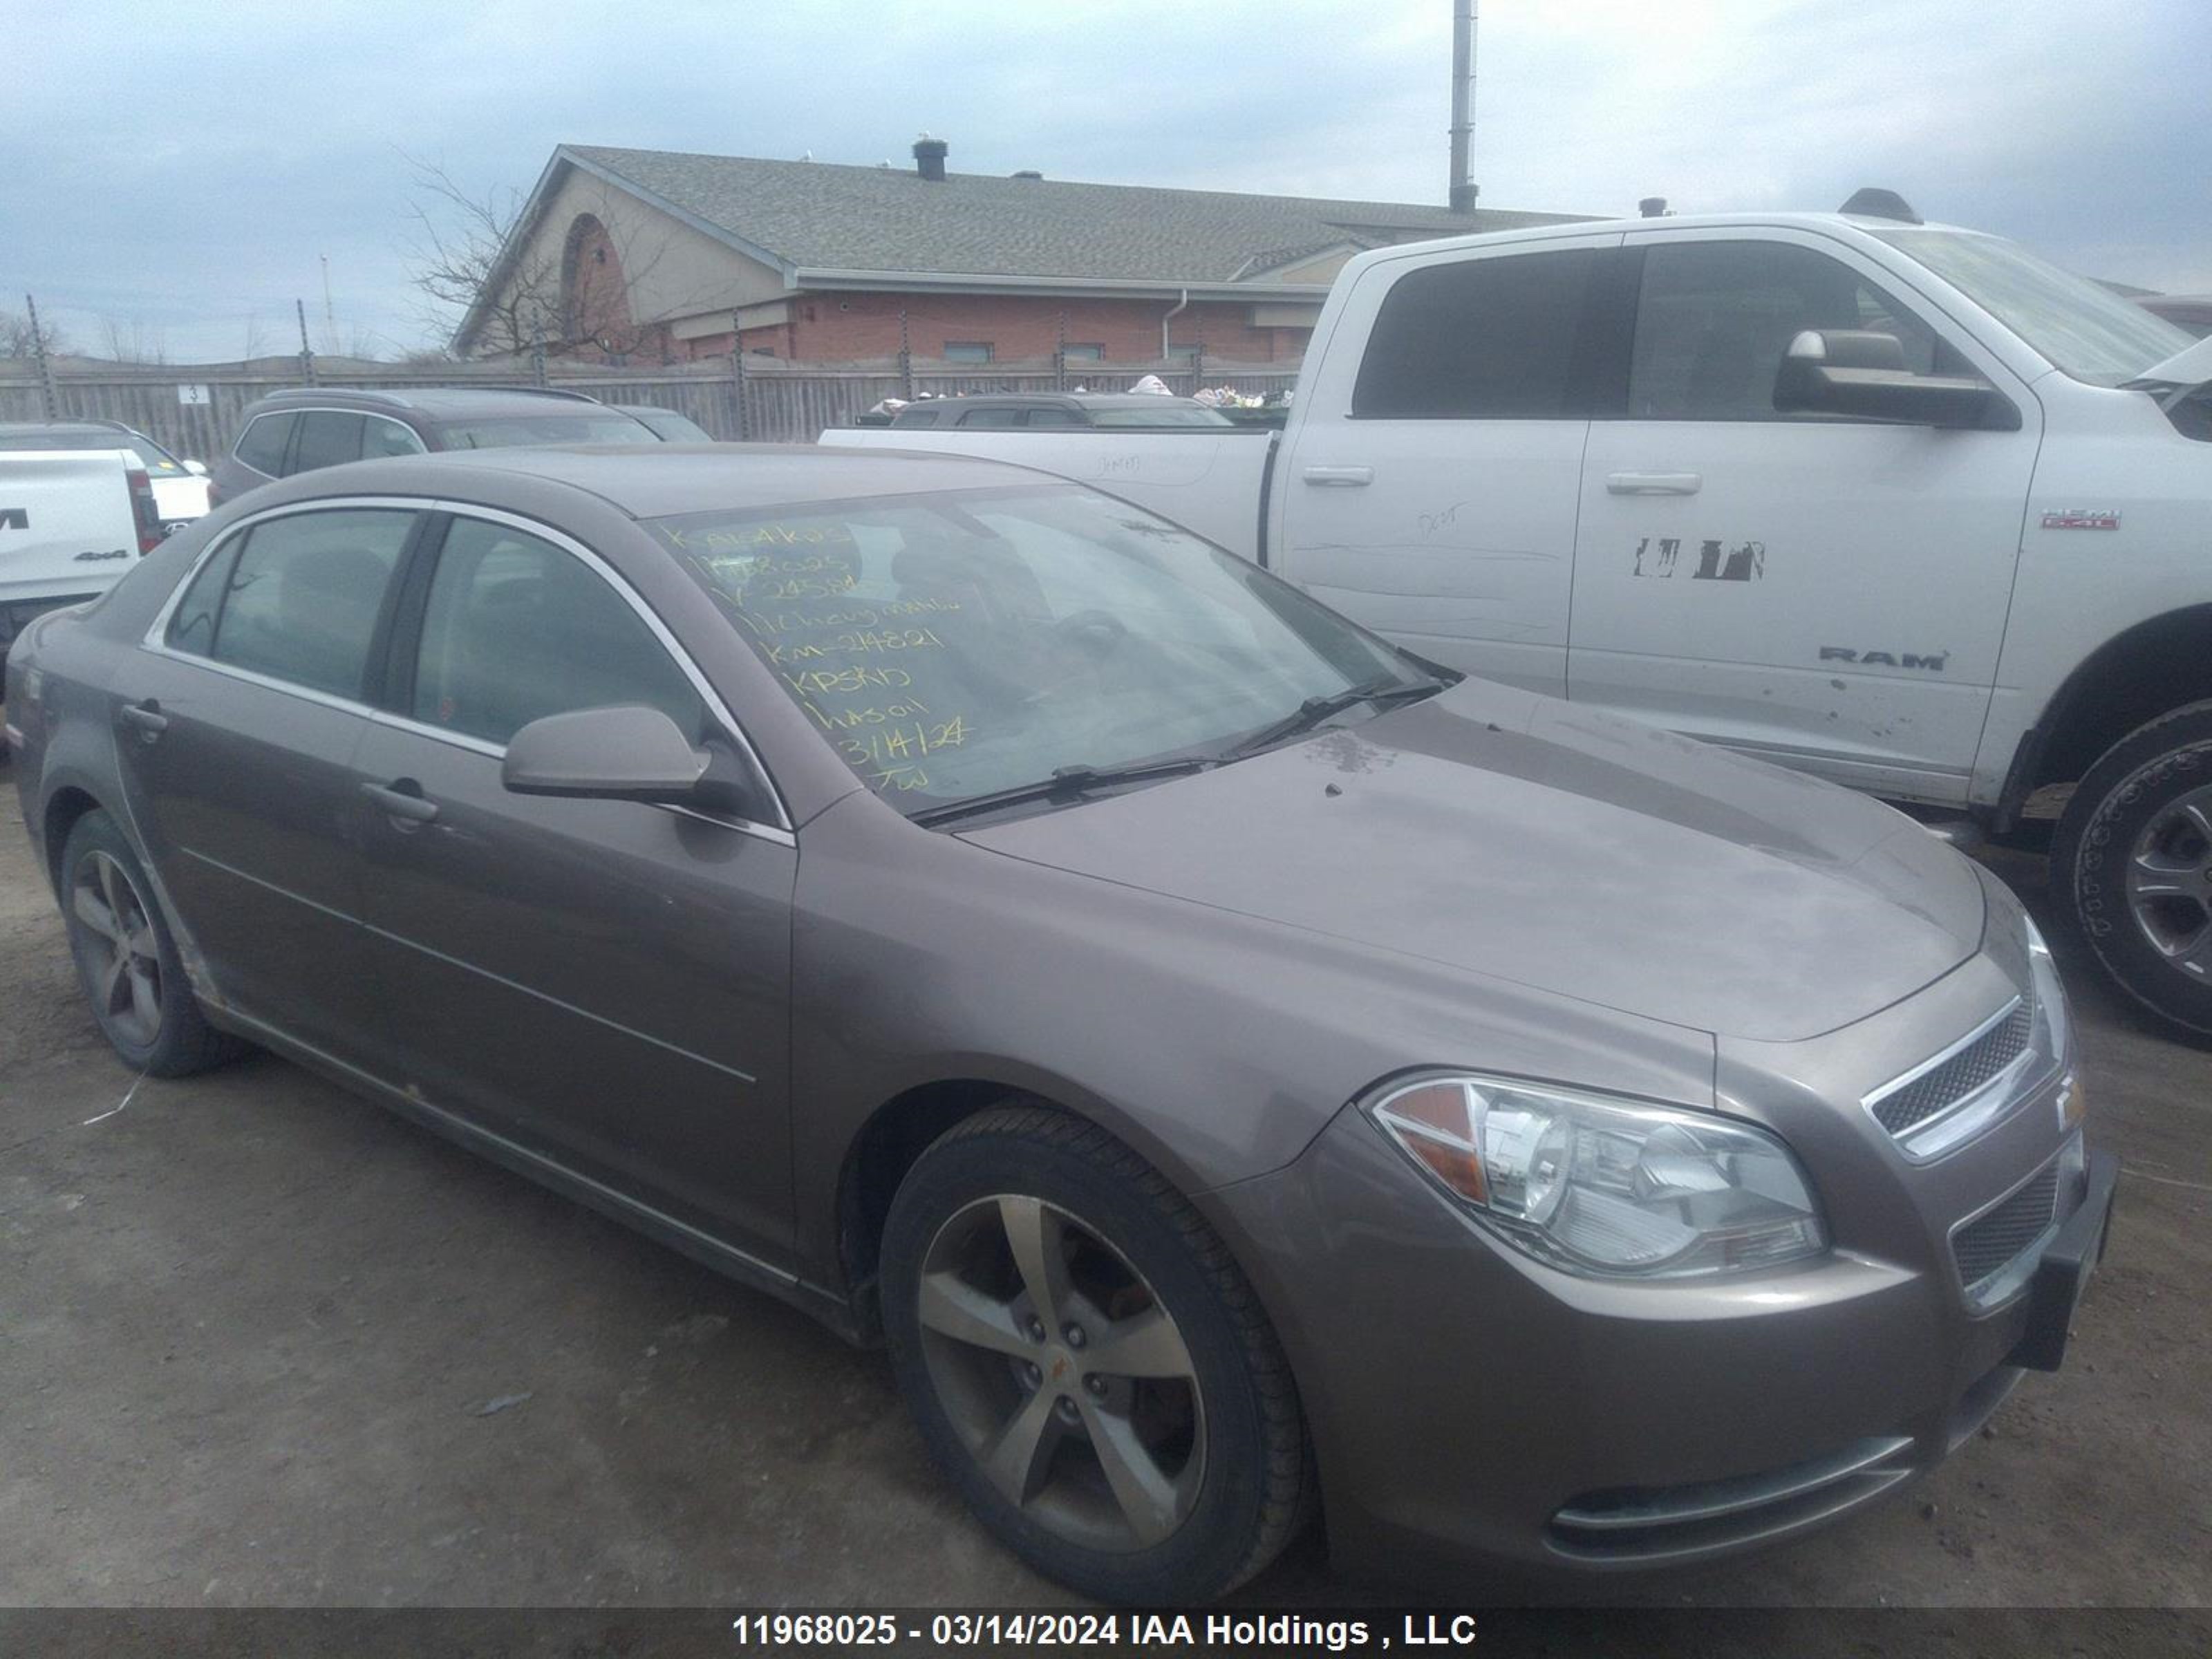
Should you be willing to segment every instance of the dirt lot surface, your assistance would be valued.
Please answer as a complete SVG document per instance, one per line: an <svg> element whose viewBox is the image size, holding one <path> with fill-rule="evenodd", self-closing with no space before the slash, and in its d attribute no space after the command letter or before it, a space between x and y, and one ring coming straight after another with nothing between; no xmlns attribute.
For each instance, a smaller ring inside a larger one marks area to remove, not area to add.
<svg viewBox="0 0 2212 1659"><path fill-rule="evenodd" d="M10 786L0 854L0 1603L180 1607L1060 1603L1066 1599L994 1548L926 1465L878 1354L856 1352L803 1317L421 1132L287 1064L264 1056L189 1082L137 1084L105 1048L79 999L57 915L15 817ZM2112 1252L2087 1298L2065 1370L2029 1378L1981 1437L1931 1479L1811 1541L1716 1572L1607 1591L1677 1609L1716 1606L2201 1607L2212 1601L2212 1056L2148 1030L2069 961L2084 1024L2094 1137L2125 1159ZM1305 1544L1244 1595L1255 1605L1360 1601ZM1999 866L2040 908L2039 867L2015 859Z"/></svg>

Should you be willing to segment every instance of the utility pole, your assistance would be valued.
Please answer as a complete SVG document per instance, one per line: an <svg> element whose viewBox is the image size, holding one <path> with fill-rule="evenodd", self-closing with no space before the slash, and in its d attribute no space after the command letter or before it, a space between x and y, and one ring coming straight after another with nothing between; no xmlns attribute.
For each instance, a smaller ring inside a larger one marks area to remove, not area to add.
<svg viewBox="0 0 2212 1659"><path fill-rule="evenodd" d="M1454 212L1474 211L1480 191L1469 176L1475 74L1474 42L1477 9L1475 0L1454 0L1453 124L1450 130L1450 173L1449 205Z"/></svg>
<svg viewBox="0 0 2212 1659"><path fill-rule="evenodd" d="M27 313L31 332L31 348L40 380L43 418L49 422L59 420L58 393L47 352L45 332L40 322L34 298L27 292L25 296Z"/></svg>
<svg viewBox="0 0 2212 1659"><path fill-rule="evenodd" d="M314 359L305 318L303 301L295 296L295 313L298 322L301 343L300 359L303 380L309 387L318 384Z"/></svg>
<svg viewBox="0 0 2212 1659"><path fill-rule="evenodd" d="M325 318L325 352L336 354L337 343L328 257L326 253L319 256L324 291Z"/></svg>

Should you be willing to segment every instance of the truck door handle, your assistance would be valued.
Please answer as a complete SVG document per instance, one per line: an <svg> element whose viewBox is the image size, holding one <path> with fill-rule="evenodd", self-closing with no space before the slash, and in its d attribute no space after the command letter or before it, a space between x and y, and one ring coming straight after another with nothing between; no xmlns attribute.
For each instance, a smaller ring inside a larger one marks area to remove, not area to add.
<svg viewBox="0 0 2212 1659"><path fill-rule="evenodd" d="M1607 488L1609 493L1620 495L1693 495L1701 489L1701 475L1692 472L1618 472L1607 475Z"/></svg>
<svg viewBox="0 0 2212 1659"><path fill-rule="evenodd" d="M1301 476L1308 484L1328 487L1364 487L1373 481L1373 469L1368 466L1341 466L1309 465L1303 469Z"/></svg>
<svg viewBox="0 0 2212 1659"><path fill-rule="evenodd" d="M143 703L122 705L118 713L122 721L138 729L149 743L155 740L166 730L169 723L167 716L161 712L157 700L150 699Z"/></svg>
<svg viewBox="0 0 2212 1659"><path fill-rule="evenodd" d="M411 783L412 780L401 780L391 787L363 783L362 791L383 811L393 818L407 823L418 824L429 823L438 817L438 805L422 795L398 786Z"/></svg>

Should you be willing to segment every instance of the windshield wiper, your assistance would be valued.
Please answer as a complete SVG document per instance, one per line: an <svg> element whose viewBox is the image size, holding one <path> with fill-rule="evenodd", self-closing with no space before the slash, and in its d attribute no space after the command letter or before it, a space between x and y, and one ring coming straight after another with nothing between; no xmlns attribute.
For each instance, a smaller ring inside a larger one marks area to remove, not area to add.
<svg viewBox="0 0 2212 1659"><path fill-rule="evenodd" d="M1394 676L1367 682L1330 694L1307 698L1295 711L1243 738L1224 753L1224 759L1238 758L1311 730L1328 719L1362 703L1372 703L1380 707L1425 696L1445 689L1442 681L1426 678L1409 682Z"/></svg>
<svg viewBox="0 0 2212 1659"><path fill-rule="evenodd" d="M1116 767L1068 766L1056 769L1049 777L916 811L908 816L911 822L927 826L1028 803L1076 799L1092 791L1205 770L1218 763L1208 757L1185 757Z"/></svg>

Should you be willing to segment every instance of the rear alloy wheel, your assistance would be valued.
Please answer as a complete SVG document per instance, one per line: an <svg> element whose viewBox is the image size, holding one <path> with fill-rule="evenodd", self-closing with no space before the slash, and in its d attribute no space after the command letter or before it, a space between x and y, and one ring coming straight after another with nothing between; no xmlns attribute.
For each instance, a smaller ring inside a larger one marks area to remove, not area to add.
<svg viewBox="0 0 2212 1659"><path fill-rule="evenodd" d="M1100 1130L1054 1111L1017 1107L967 1120L923 1154L896 1195L883 1246L884 1321L901 1384L929 1448L988 1526L1039 1571L1103 1599L1170 1605L1216 1596L1260 1570L1293 1534L1305 1510L1308 1463L1294 1391L1272 1332L1218 1237L1157 1172Z"/></svg>
<svg viewBox="0 0 2212 1659"><path fill-rule="evenodd" d="M2201 1040L2212 1037L2212 703L2199 703L2167 715L2133 732L2101 758L2078 786L2060 823L2052 849L2052 880L2084 942L2116 983L2153 1012Z"/></svg>
<svg viewBox="0 0 2212 1659"><path fill-rule="evenodd" d="M62 861L65 921L80 982L102 1033L122 1060L136 1070L161 1077L184 1076L234 1057L246 1045L207 1024L186 976L143 868L109 814L97 809L78 818L65 843Z"/></svg>

